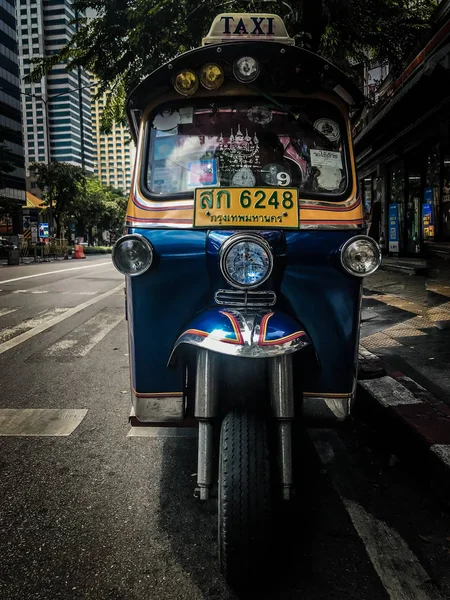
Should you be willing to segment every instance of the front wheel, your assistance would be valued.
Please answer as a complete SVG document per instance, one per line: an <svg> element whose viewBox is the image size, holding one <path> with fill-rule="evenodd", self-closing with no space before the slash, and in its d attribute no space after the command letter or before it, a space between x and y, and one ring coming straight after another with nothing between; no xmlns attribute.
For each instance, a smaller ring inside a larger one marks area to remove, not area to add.
<svg viewBox="0 0 450 600"><path fill-rule="evenodd" d="M269 558L272 534L271 478L267 430L264 418L247 412L230 411L223 420L221 429L220 444L218 510L218 527L219 559L221 571L229 585L234 588L253 587Z"/></svg>

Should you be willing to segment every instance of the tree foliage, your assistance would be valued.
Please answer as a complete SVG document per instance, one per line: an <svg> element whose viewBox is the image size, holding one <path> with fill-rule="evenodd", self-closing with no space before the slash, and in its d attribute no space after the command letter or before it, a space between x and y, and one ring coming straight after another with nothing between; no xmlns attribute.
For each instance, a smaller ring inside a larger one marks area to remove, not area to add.
<svg viewBox="0 0 450 600"><path fill-rule="evenodd" d="M433 0L294 0L267 2L228 0L211 1L207 0L75 0L74 8L80 16L88 9L94 10L97 16L89 19L82 16L77 17L77 32L66 47L57 53L38 60L31 79L38 80L54 65L65 59L69 69L81 65L95 74L103 84L100 92L110 91L103 116L103 125L108 130L113 122L122 120L125 94L144 77L164 62L200 44L202 37L206 35L214 17L221 12L273 12L283 17L291 36L295 37L298 45L306 44L351 74L354 64L371 60L383 63L388 62L394 71L399 69L414 48L418 38L429 25L430 16L437 3Z"/></svg>
<svg viewBox="0 0 450 600"><path fill-rule="evenodd" d="M79 184L84 184L86 177L84 170L80 167L63 162L51 162L50 164L42 163L32 163L30 166L30 172L34 175L37 185L43 192L42 205L49 210L55 220L57 228L56 237L61 237L61 229L66 226L67 220L71 213L74 201L78 194Z"/></svg>
<svg viewBox="0 0 450 600"><path fill-rule="evenodd" d="M79 231L87 231L91 242L93 237L93 230L99 236L104 230L115 236L121 233L125 218L127 199L121 190L103 186L98 179L88 176L81 167L62 162L53 162L48 165L44 163L34 163L30 166L30 170L36 178L36 183L43 191L43 207L47 209L51 208L57 227L56 237L61 237L62 231L68 227L69 222L75 222L78 226Z"/></svg>

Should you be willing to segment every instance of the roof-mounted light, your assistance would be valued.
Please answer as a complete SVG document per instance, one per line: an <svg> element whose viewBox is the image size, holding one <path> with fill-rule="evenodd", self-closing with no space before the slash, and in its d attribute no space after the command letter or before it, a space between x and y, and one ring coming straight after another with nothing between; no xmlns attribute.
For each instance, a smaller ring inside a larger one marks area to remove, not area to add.
<svg viewBox="0 0 450 600"><path fill-rule="evenodd" d="M174 79L174 89L180 94L186 96L190 96L194 94L197 90L199 86L198 78L195 72L189 69L185 69L179 72L178 72Z"/></svg>
<svg viewBox="0 0 450 600"><path fill-rule="evenodd" d="M233 73L236 79L242 83L250 83L254 81L258 76L260 71L260 67L258 61L252 57L245 56L238 59L234 62L233 69Z"/></svg>
<svg viewBox="0 0 450 600"><path fill-rule="evenodd" d="M224 80L224 73L221 67L214 63L208 63L202 67L200 74L200 81L203 87L209 90L216 90L223 84Z"/></svg>

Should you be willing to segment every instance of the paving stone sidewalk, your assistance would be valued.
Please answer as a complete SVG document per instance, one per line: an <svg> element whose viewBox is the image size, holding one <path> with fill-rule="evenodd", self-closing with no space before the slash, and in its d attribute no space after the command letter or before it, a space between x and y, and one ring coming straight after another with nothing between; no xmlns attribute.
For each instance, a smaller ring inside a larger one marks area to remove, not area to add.
<svg viewBox="0 0 450 600"><path fill-rule="evenodd" d="M413 379L440 399L450 405L450 269L444 264L443 268L433 270L433 277L395 273L380 270L372 276L365 279L362 317L361 340L362 346L388 363L389 368L396 376L403 374Z"/></svg>

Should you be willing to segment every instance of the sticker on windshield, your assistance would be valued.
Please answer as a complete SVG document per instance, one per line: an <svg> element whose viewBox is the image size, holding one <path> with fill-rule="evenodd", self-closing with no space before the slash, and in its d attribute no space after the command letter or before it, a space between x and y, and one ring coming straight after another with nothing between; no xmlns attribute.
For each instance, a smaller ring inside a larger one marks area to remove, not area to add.
<svg viewBox="0 0 450 600"><path fill-rule="evenodd" d="M194 110L193 107L184 107L179 109L179 111L180 119L179 124L192 124L193 122L193 114Z"/></svg>
<svg viewBox="0 0 450 600"><path fill-rule="evenodd" d="M338 190L342 179L341 170L337 168L324 167L320 169L320 172L317 178L318 185L323 189L329 191L333 191Z"/></svg>
<svg viewBox="0 0 450 600"><path fill-rule="evenodd" d="M173 167L169 168L163 167L156 167L152 170L151 185L151 189L153 193L162 194L167 194L179 192L181 177L181 167Z"/></svg>
<svg viewBox="0 0 450 600"><path fill-rule="evenodd" d="M252 171L248 168L241 168L233 175L231 185L238 187L251 187L255 185L256 181L255 177Z"/></svg>
<svg viewBox="0 0 450 600"><path fill-rule="evenodd" d="M155 140L154 151L154 160L164 160L170 157L174 151L176 143L176 138L172 137L164 136Z"/></svg>
<svg viewBox="0 0 450 600"><path fill-rule="evenodd" d="M259 106L255 106L248 110L247 114L247 118L251 121L255 123L263 125L271 122L273 117L271 110L265 107Z"/></svg>
<svg viewBox="0 0 450 600"><path fill-rule="evenodd" d="M314 128L331 141L334 142L338 141L340 137L340 132L338 124L334 121L329 119L323 118L316 120L314 124Z"/></svg>
<svg viewBox="0 0 450 600"><path fill-rule="evenodd" d="M154 128L160 131L165 131L172 130L180 124L180 113L176 110L165 109L159 113L154 117L153 124Z"/></svg>
<svg viewBox="0 0 450 600"><path fill-rule="evenodd" d="M329 167L334 168L341 169L343 168L342 161L342 156L340 152L336 152L332 151L311 149L310 152L311 166L316 167Z"/></svg>
<svg viewBox="0 0 450 600"><path fill-rule="evenodd" d="M214 158L209 160L204 160L188 162L187 164L188 182L188 187L191 188L202 186L217 186L217 162Z"/></svg>

